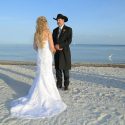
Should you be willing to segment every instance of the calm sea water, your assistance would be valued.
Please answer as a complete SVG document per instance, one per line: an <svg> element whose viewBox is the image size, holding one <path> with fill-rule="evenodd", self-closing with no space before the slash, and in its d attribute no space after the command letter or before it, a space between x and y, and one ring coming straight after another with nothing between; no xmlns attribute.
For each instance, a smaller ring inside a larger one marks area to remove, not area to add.
<svg viewBox="0 0 125 125"><path fill-rule="evenodd" d="M92 45L80 44L70 45L72 57L72 63L106 63L120 63L125 64L125 45ZM33 49L32 45L0 45L0 60L4 60L19 61L35 61L36 59L36 53Z"/></svg>

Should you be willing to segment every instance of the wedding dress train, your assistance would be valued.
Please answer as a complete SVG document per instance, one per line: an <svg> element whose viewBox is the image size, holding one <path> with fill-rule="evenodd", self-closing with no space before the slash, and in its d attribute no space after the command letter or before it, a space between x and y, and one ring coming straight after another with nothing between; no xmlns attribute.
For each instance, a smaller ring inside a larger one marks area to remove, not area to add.
<svg viewBox="0 0 125 125"><path fill-rule="evenodd" d="M52 68L52 63L53 57L51 52L49 48L49 44L48 41L45 41L45 47L43 48L38 48L37 53L37 64L36 77L35 77L32 85L28 93L25 97L22 97L12 102L10 111L12 116L16 117L31 118L38 118L51 117L60 113L65 110L67 106L66 105L61 99L60 95L57 89L53 73Z"/></svg>

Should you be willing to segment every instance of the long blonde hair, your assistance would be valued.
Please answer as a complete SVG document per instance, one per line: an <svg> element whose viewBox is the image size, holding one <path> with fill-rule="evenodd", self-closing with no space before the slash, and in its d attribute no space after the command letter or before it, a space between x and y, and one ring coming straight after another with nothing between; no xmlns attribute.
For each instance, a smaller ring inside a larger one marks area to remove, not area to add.
<svg viewBox="0 0 125 125"><path fill-rule="evenodd" d="M34 41L38 48L41 47L39 48L43 48L45 43L46 42L44 41L48 39L48 35L50 31L49 30L49 29L46 17L43 16L39 16L41 17L38 17L37 21L36 30L34 37Z"/></svg>

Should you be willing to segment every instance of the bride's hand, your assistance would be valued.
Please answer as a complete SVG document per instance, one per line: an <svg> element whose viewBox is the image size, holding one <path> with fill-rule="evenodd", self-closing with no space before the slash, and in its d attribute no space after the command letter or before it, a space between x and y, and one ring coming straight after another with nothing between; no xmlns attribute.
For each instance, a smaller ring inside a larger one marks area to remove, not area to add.
<svg viewBox="0 0 125 125"><path fill-rule="evenodd" d="M56 49L54 47L53 52L54 53L56 53Z"/></svg>
<svg viewBox="0 0 125 125"><path fill-rule="evenodd" d="M52 53L55 53L56 51L55 47L54 49L53 47L51 50Z"/></svg>

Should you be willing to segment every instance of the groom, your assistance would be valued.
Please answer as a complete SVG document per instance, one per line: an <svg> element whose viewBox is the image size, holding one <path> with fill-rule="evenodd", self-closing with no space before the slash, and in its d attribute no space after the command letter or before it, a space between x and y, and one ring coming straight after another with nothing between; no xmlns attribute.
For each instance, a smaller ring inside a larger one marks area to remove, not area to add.
<svg viewBox="0 0 125 125"><path fill-rule="evenodd" d="M65 25L65 22L69 21L67 20L69 19L65 16L61 14L58 14L56 18L52 18L57 21L57 23L58 27L53 30L53 39L56 50L56 52L54 56L55 63L56 75L57 81L56 85L57 83L57 88L62 88L62 72L64 76L64 90L68 90L69 82L69 71L71 68L71 57L70 48L69 46L72 40L72 28L69 27Z"/></svg>

